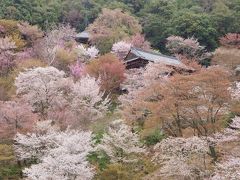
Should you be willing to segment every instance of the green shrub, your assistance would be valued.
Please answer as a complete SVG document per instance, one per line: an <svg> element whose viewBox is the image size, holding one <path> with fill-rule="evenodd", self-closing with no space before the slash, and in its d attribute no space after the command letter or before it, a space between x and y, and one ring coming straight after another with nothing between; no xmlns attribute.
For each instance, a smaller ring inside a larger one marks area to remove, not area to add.
<svg viewBox="0 0 240 180"><path fill-rule="evenodd" d="M16 161L13 150L12 145L6 144L0 144L0 180L3 179L18 179L18 176L19 178L21 172L21 168L16 164Z"/></svg>
<svg viewBox="0 0 240 180"><path fill-rule="evenodd" d="M21 174L21 168L17 165L8 165L10 166L0 167L0 179L19 179L19 178Z"/></svg>
<svg viewBox="0 0 240 180"><path fill-rule="evenodd" d="M95 43L97 48L99 49L100 53L101 54L105 54L110 52L113 44L114 44L115 41L113 37L104 37L106 38L101 38L97 39Z"/></svg>
<svg viewBox="0 0 240 180"><path fill-rule="evenodd" d="M97 132L97 134L96 132L94 137L93 140L95 143L96 144L97 144L101 143L101 139L102 139L104 134L104 130L101 130Z"/></svg>
<svg viewBox="0 0 240 180"><path fill-rule="evenodd" d="M153 133L145 137L144 138L144 144L146 144L148 146L154 145L161 141L161 140L165 138L165 136L163 132L159 130L155 130Z"/></svg>
<svg viewBox="0 0 240 180"><path fill-rule="evenodd" d="M99 169L101 171L106 168L109 163L110 163L110 159L105 152L101 151L97 151L99 152L94 152L90 153L88 157L88 161L98 167L96 168Z"/></svg>

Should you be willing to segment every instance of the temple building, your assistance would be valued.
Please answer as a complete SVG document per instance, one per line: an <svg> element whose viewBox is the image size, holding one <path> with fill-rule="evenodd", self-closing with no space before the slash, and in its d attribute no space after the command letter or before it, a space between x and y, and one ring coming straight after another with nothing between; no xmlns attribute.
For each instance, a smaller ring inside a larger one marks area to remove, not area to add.
<svg viewBox="0 0 240 180"><path fill-rule="evenodd" d="M188 72L194 71L194 70L188 67L181 62L178 58L170 56L167 56L157 52L147 51L140 49L132 47L124 59L124 64L125 64L127 69L139 68L144 67L149 63L151 62L154 63L160 63L164 65L172 67L175 69L180 69L184 71L190 71Z"/></svg>

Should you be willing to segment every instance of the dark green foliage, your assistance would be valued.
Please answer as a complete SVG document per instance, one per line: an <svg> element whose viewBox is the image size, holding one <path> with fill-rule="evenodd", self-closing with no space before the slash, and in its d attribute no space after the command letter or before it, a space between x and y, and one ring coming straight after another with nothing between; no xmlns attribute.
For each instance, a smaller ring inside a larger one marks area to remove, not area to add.
<svg viewBox="0 0 240 180"><path fill-rule="evenodd" d="M174 17L172 21L172 25L169 30L170 34L178 35L184 37L184 38L193 37L197 38L202 45L206 46L208 50L212 50L216 48L217 46L217 41L218 41L216 29L214 28L210 17L206 14L195 14L191 12L187 13L185 13L181 12Z"/></svg>
<svg viewBox="0 0 240 180"><path fill-rule="evenodd" d="M44 0L23 0L19 1L15 0L15 1L6 0L2 0L4 4L4 7L5 8L1 7L0 12L1 17L7 19L13 19L27 21L32 24L37 24L41 26L46 28L51 25L59 23L60 16L62 11L61 0L52 0L48 1Z"/></svg>
<svg viewBox="0 0 240 180"><path fill-rule="evenodd" d="M12 145L8 145L12 143L13 142L5 142L2 144L0 144L0 180L3 179L17 179L20 177L21 173L21 167L18 165L14 155L13 149Z"/></svg>
<svg viewBox="0 0 240 180"><path fill-rule="evenodd" d="M0 0L0 18L22 20L30 22L32 24L38 24L44 29L48 28L52 25L62 23L68 23L80 31L83 30L97 18L102 8L107 8L112 9L119 8L125 11L132 13L133 16L137 16L141 22L147 39L151 42L153 47L166 52L165 46L166 38L171 35L177 35L182 36L185 38L193 36L199 39L202 45L206 45L208 50L214 50L218 45L218 38L230 32L240 32L240 25L239 21L240 17L240 1L238 0L182 0L86 0L14 0ZM107 39L105 43L99 42L100 49L102 53L109 51L112 39Z"/></svg>
<svg viewBox="0 0 240 180"><path fill-rule="evenodd" d="M230 124L231 124L233 120L232 119L237 115L232 112L231 112L227 114L223 117L222 122L223 122L222 127L227 128L228 128Z"/></svg>
<svg viewBox="0 0 240 180"><path fill-rule="evenodd" d="M105 152L100 152L101 151L97 152L93 152L89 155L88 156L88 161L93 164L97 166L99 170L101 170L105 169L110 162L110 159Z"/></svg>
<svg viewBox="0 0 240 180"><path fill-rule="evenodd" d="M218 45L218 39L223 35L229 32L240 32L240 25L239 20L240 12L238 8L240 7L240 0L229 0L231 1L217 0L208 1L202 0L194 0L196 1L188 0L150 0L145 6L145 8L141 11L140 16L142 20L144 33L146 34L147 39L151 42L154 47L159 49L163 51L166 51L164 44L167 37L171 35L177 35L182 36L185 38L195 36L193 37L198 38L202 45L206 46L208 50L214 50Z"/></svg>
<svg viewBox="0 0 240 180"><path fill-rule="evenodd" d="M17 165L7 165L9 166L0 167L0 179L8 178L9 179L18 179L19 176L20 178L21 172L21 168Z"/></svg>
<svg viewBox="0 0 240 180"><path fill-rule="evenodd" d="M218 157L218 155L216 151L215 146L211 145L209 145L209 151L210 153L209 154L215 163L217 161Z"/></svg>
<svg viewBox="0 0 240 180"><path fill-rule="evenodd" d="M97 46L101 54L105 54L110 52L113 44L115 41L116 40L112 37L105 37L107 38L102 38L97 40L96 42L96 46Z"/></svg>
<svg viewBox="0 0 240 180"><path fill-rule="evenodd" d="M93 139L93 141L96 143L94 144L98 144L101 143L101 139L102 139L105 132L103 131L105 130L100 130L100 131L96 133Z"/></svg>
<svg viewBox="0 0 240 180"><path fill-rule="evenodd" d="M156 144L161 141L161 140L165 138L165 136L163 132L159 130L155 130L153 133L145 137L144 138L144 142L147 146L151 146Z"/></svg>

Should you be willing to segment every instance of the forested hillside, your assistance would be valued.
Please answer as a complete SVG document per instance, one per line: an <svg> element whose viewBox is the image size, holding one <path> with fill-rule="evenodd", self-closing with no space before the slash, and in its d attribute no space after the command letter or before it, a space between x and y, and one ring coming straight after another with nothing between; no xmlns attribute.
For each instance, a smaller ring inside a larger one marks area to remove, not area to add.
<svg viewBox="0 0 240 180"><path fill-rule="evenodd" d="M139 20L147 39L152 43L153 47L164 50L164 43L166 38L171 35L177 35L182 36L185 38L195 36L203 45L207 46L208 50L214 50L218 45L218 38L228 33L239 32L240 26L239 20L240 18L240 4L239 0L47 0L18 0L1 0L0 14L0 18L7 19L13 19L27 21L31 24L38 25L44 29L48 28L55 24L64 23L68 23L78 31L82 31L97 18L103 7L104 8L113 9L120 8L125 12L129 12Z"/></svg>
<svg viewBox="0 0 240 180"><path fill-rule="evenodd" d="M0 179L55 180L240 180L240 0L0 0Z"/></svg>

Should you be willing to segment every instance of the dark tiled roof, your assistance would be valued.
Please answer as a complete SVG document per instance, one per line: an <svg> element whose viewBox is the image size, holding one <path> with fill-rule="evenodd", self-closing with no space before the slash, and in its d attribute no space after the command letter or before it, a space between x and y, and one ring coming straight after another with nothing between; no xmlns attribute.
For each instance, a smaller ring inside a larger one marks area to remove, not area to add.
<svg viewBox="0 0 240 180"><path fill-rule="evenodd" d="M160 63L171 65L181 65L179 66L184 65L175 57L163 55L159 53L147 51L145 51L141 49L135 48L131 48L130 53L131 53L143 59L147 60L151 62ZM128 62L132 60L136 60L136 58L132 59L127 59L124 61Z"/></svg>
<svg viewBox="0 0 240 180"><path fill-rule="evenodd" d="M88 32L87 31L83 31L83 32L77 34L76 37L77 38L90 38L90 36Z"/></svg>

